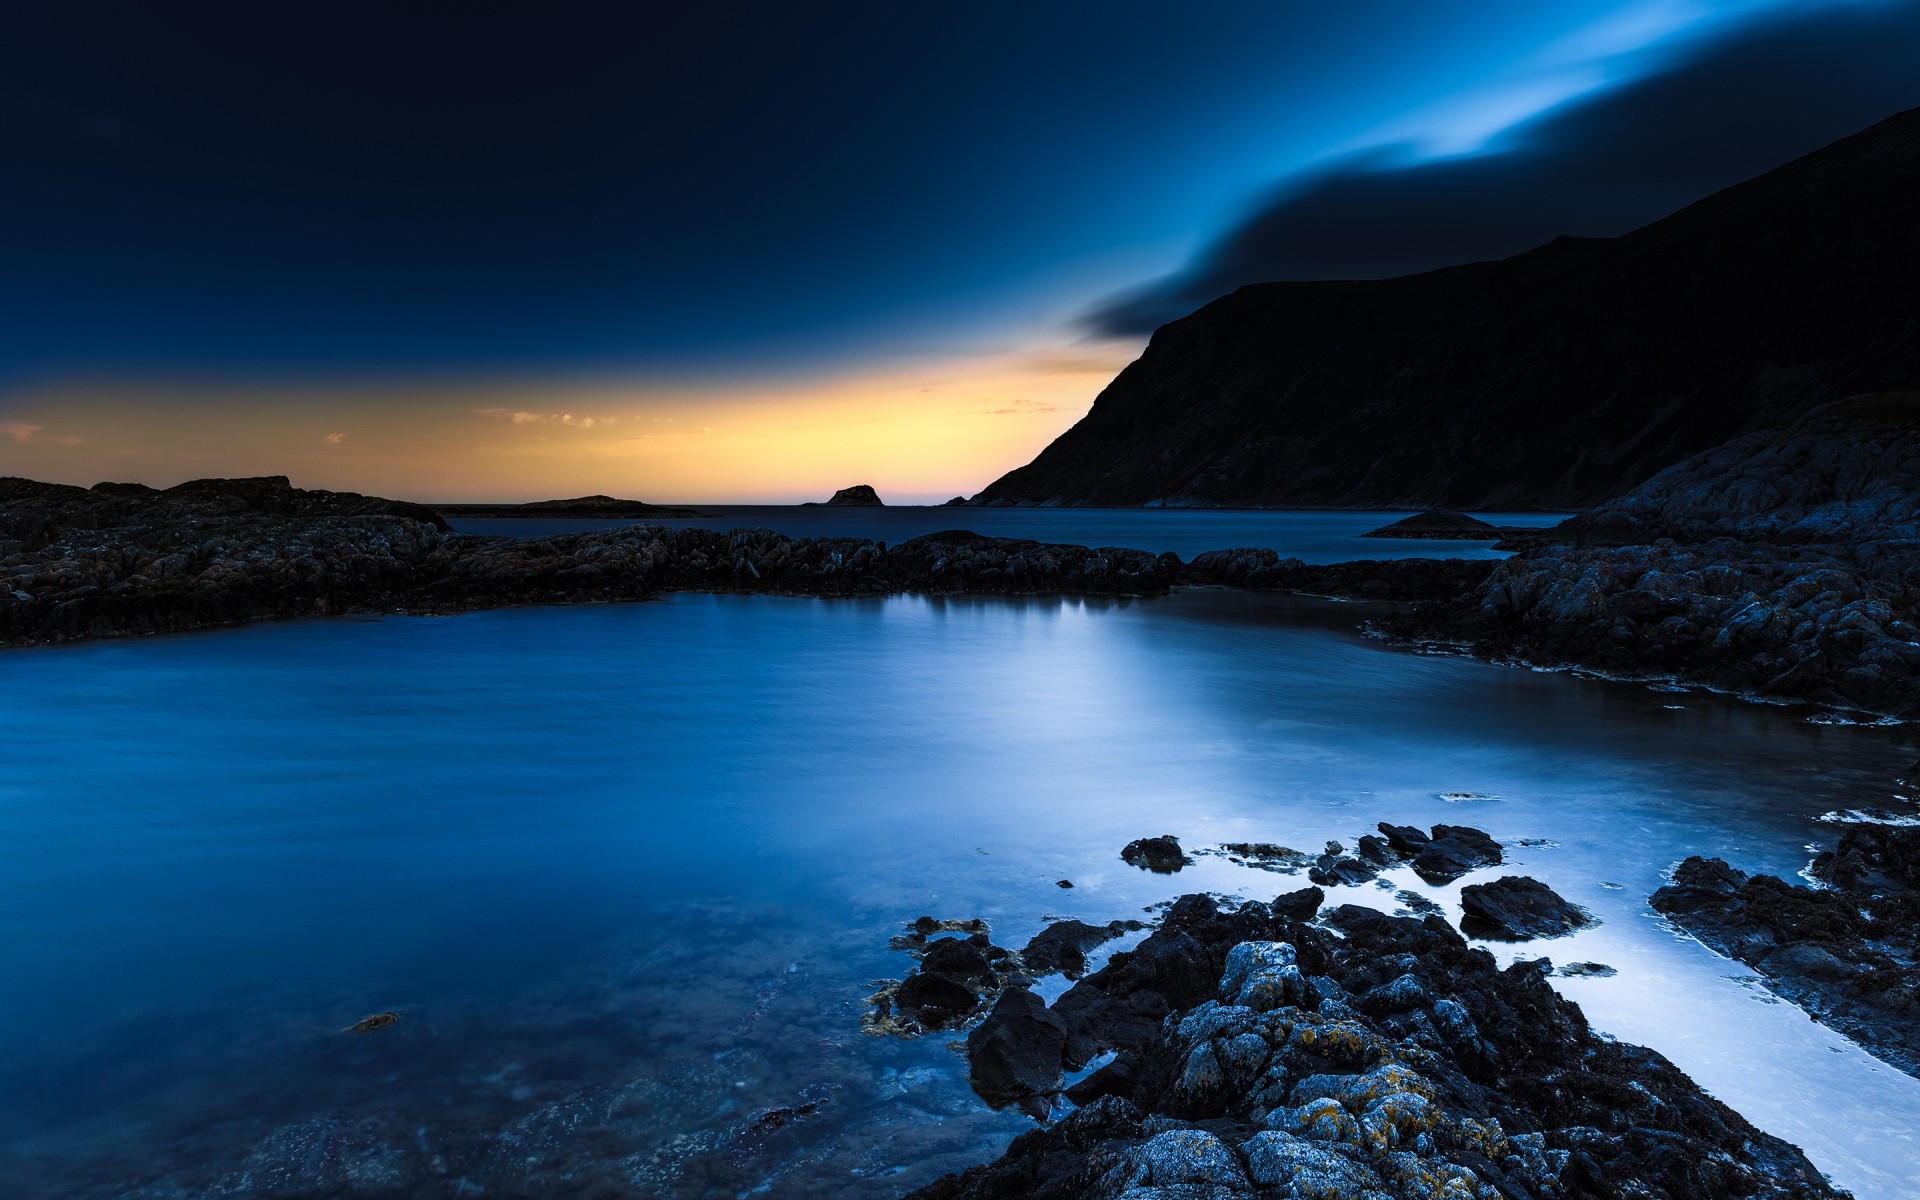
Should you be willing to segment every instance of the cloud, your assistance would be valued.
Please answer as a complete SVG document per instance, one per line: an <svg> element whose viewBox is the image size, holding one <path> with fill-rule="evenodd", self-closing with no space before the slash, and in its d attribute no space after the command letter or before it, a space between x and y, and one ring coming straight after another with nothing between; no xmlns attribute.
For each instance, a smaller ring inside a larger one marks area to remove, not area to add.
<svg viewBox="0 0 1920 1200"><path fill-rule="evenodd" d="M1025 398L1016 398L1005 402L1003 407L980 410L983 415L1016 415L1058 412L1058 405Z"/></svg>
<svg viewBox="0 0 1920 1200"><path fill-rule="evenodd" d="M1863 1L1818 6L1666 49L1653 69L1610 90L1594 93L1521 123L1474 155L1424 158L1412 146L1379 147L1282 184L1176 274L1105 302L1085 322L1097 335L1138 335L1248 283L1285 279L1382 278L1517 253L1562 235L1615 236L1920 102L1920 3Z"/></svg>
<svg viewBox="0 0 1920 1200"><path fill-rule="evenodd" d="M0 422L0 433L9 437L16 443L23 444L33 441L35 435L42 430L43 426L17 421Z"/></svg>
<svg viewBox="0 0 1920 1200"><path fill-rule="evenodd" d="M334 432L326 435L323 439L324 443L330 446L337 446L342 444L347 439L348 435L343 432Z"/></svg>
<svg viewBox="0 0 1920 1200"><path fill-rule="evenodd" d="M472 410L477 415L503 420L514 425L536 425L557 424L567 427L586 428L617 423L618 418L583 416L567 413L548 413L500 408L484 408Z"/></svg>

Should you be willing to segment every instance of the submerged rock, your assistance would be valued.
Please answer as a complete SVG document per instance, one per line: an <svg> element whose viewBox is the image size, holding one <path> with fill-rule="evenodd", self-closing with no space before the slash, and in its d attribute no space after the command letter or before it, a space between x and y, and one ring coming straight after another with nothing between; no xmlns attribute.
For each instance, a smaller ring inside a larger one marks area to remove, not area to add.
<svg viewBox="0 0 1920 1200"><path fill-rule="evenodd" d="M1564 900L1543 883L1530 877L1507 876L1485 884L1468 885L1461 890L1460 899L1463 910L1462 931L1477 937L1514 941L1563 936L1593 923L1593 918L1578 906Z"/></svg>

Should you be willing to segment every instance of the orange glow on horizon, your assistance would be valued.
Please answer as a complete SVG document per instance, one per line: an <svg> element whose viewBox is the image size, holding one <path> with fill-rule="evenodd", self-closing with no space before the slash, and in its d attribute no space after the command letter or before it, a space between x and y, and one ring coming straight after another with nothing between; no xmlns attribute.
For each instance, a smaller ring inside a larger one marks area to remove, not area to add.
<svg viewBox="0 0 1920 1200"><path fill-rule="evenodd" d="M0 473L81 485L108 480L168 485L196 477L285 474L297 485L441 502L530 500L600 493L666 503L791 503L824 498L841 486L870 482L889 503L936 503L973 492L1030 458L1083 415L1098 392L1139 351L1136 346L1103 345L956 358L888 371L849 372L791 385L664 384L611 378L386 384L53 383L0 395Z"/></svg>

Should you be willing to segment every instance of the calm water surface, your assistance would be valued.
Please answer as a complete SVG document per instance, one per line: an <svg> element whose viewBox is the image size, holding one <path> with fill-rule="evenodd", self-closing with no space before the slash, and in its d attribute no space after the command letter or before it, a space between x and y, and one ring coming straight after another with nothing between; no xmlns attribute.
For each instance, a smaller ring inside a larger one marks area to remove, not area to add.
<svg viewBox="0 0 1920 1200"><path fill-rule="evenodd" d="M632 605L510 610L441 619L305 622L0 656L0 879L0 1175L18 1197L190 1197L216 1185L264 1188L329 1146L357 1148L352 1184L424 1172L430 1195L890 1196L995 1153L1024 1122L980 1107L944 1039L872 1040L857 1028L870 983L909 966L885 941L913 916L988 917L1001 944L1020 945L1053 914L1106 922L1192 889L1266 897L1305 883L1205 857L1174 879L1135 872L1116 857L1128 839L1170 831L1189 845L1263 839L1310 849L1390 821L1474 823L1508 844L1513 861L1603 918L1600 928L1524 951L1613 964L1617 978L1559 981L1604 1031L1649 1044L1865 1198L1920 1195L1920 1086L1765 995L1739 967L1662 928L1643 900L1672 862L1693 851L1792 876L1831 809L1890 802L1889 778L1915 755L1905 730L1811 725L1789 711L1395 651L1356 634L1362 607L1202 589L1144 601L895 598L866 601L691 595ZM364 1038L340 1030L383 1009L401 1022ZM804 1103L818 1109L776 1129L753 1114ZM1334 895L1392 907L1392 893L1367 886Z"/></svg>
<svg viewBox="0 0 1920 1200"><path fill-rule="evenodd" d="M841 508L821 506L703 506L704 517L653 521L674 528L765 528L794 537L857 537L894 544L930 533L963 528L983 535L1100 547L1119 546L1159 553L1171 551L1186 559L1206 550L1252 546L1269 547L1312 563L1391 558L1502 558L1488 543L1368 538L1363 534L1410 515L1411 511L1008 508L921 507ZM522 537L538 537L624 526L633 522L512 518L454 520L449 523L460 532ZM1482 513L1474 515L1497 525L1544 527L1559 523L1566 514Z"/></svg>

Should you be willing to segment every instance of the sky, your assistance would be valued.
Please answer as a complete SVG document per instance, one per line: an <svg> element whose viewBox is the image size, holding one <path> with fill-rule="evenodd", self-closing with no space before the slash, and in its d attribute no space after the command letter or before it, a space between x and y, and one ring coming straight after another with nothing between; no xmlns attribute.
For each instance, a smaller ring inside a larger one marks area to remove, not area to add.
<svg viewBox="0 0 1920 1200"><path fill-rule="evenodd" d="M15 2L0 62L0 472L70 483L286 473L298 484L444 501L611 494L670 502L794 502L864 481L897 503L976 492L1072 425L1157 326L1245 283L1281 278L1380 277L1517 252L1557 234L1613 235L1920 102L1920 0L1634 0L1349 0L1343 3L874 3L567 6Z"/></svg>

